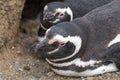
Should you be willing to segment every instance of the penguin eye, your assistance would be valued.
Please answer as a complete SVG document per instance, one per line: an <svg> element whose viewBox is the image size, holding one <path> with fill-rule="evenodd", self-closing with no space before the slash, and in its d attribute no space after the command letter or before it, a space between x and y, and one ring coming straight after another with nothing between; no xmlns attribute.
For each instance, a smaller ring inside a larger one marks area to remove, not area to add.
<svg viewBox="0 0 120 80"><path fill-rule="evenodd" d="M63 16L63 13L62 13L60 14L59 15L59 16Z"/></svg>
<svg viewBox="0 0 120 80"><path fill-rule="evenodd" d="M63 42L59 42L59 46L62 47L66 44Z"/></svg>
<svg viewBox="0 0 120 80"><path fill-rule="evenodd" d="M48 43L50 45L54 44L58 44L59 47L61 47L65 45L65 42L55 39L51 39Z"/></svg>
<svg viewBox="0 0 120 80"><path fill-rule="evenodd" d="M56 16L61 14L59 13L61 12L58 12L57 11Z"/></svg>
<svg viewBox="0 0 120 80"><path fill-rule="evenodd" d="M60 12L58 12L57 11L56 16L63 16L64 14Z"/></svg>
<svg viewBox="0 0 120 80"><path fill-rule="evenodd" d="M66 44L64 42L56 41L51 45L56 45L57 46L62 47Z"/></svg>

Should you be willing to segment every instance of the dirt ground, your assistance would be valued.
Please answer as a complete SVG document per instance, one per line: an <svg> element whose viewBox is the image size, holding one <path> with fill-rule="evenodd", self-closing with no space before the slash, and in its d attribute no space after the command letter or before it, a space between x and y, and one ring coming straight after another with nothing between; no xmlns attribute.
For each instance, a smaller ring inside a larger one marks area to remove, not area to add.
<svg viewBox="0 0 120 80"><path fill-rule="evenodd" d="M10 46L7 46L3 49L7 49L3 52L4 53L0 52L0 80L120 80L120 73L118 72L113 73L109 73L93 77L89 77L83 78L85 77L78 78L64 77L56 74L52 71L51 70L49 66L45 61L40 58L39 54L43 54L41 53L35 53L30 51L29 49L31 44L37 39L36 36L35 30L27 30L28 35L24 33L19 30L14 43L9 45ZM26 29L29 29L26 27L30 27L37 26L35 22L37 21L33 21L32 25L31 22L32 21L25 21L20 25Z"/></svg>

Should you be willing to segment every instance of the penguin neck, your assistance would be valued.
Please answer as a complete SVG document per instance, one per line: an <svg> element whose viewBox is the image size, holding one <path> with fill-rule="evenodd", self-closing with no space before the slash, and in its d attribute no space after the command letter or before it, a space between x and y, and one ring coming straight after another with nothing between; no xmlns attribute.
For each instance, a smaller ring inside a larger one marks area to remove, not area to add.
<svg viewBox="0 0 120 80"><path fill-rule="evenodd" d="M41 28L45 31L48 29L42 25L44 24L41 24Z"/></svg>
<svg viewBox="0 0 120 80"><path fill-rule="evenodd" d="M43 27L40 27L38 31L38 35L40 39L41 38L45 35L46 29L43 29Z"/></svg>
<svg viewBox="0 0 120 80"><path fill-rule="evenodd" d="M47 22L41 22L40 28L39 28L38 32L38 36L41 37L45 36L45 34L46 30L50 28L50 27L53 25Z"/></svg>

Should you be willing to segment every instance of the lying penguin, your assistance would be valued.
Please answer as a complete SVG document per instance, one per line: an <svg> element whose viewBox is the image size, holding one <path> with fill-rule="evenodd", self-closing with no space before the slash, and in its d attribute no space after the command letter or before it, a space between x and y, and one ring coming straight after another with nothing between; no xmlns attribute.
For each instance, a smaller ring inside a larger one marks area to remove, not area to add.
<svg viewBox="0 0 120 80"><path fill-rule="evenodd" d="M46 5L43 10L43 12L40 17L41 27L39 29L38 35L41 37L45 35L45 31L53 25L54 25L61 22L68 21L72 21L74 18L81 17L90 11L96 8L104 5L112 1L113 0L64 0L64 2L53 2L46 4Z"/></svg>
<svg viewBox="0 0 120 80"><path fill-rule="evenodd" d="M60 75L67 76L72 76L76 77L83 76L91 76L105 73L110 72L118 71L120 68L120 2L119 0L115 0L108 4L98 8L90 12L81 18L78 18L74 20L71 22L64 22L57 24L53 26L47 30L43 41L39 42L38 43L34 45L34 50L38 51L42 51L41 55L43 55L46 60L51 67L51 69L55 72Z"/></svg>

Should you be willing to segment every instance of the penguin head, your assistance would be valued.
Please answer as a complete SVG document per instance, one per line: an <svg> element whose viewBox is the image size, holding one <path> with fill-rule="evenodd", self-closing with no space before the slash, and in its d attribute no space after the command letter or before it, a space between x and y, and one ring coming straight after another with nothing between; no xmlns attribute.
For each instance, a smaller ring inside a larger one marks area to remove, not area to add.
<svg viewBox="0 0 120 80"><path fill-rule="evenodd" d="M52 2L47 4L46 4L43 10L43 21L47 22L52 25L65 21L71 21L73 19L73 15L72 10L69 8L70 7L65 4L61 2Z"/></svg>
<svg viewBox="0 0 120 80"><path fill-rule="evenodd" d="M82 39L80 35L81 35L81 32L77 25L73 24L69 22L64 22L53 26L47 30L43 40L37 43L35 47L35 50L38 51L38 50L44 52L40 54L43 56L45 56L43 57L52 61L59 61L66 60L71 58L77 54L81 48L82 44Z"/></svg>

